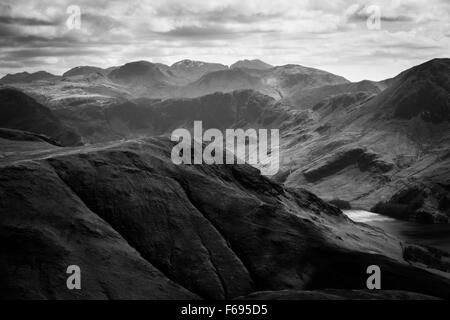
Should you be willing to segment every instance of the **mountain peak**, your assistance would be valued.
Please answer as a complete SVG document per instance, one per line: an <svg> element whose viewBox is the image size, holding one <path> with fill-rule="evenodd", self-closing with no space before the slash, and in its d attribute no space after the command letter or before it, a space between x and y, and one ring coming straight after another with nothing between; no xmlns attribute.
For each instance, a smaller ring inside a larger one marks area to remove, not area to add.
<svg viewBox="0 0 450 320"><path fill-rule="evenodd" d="M224 65L217 63L211 63L207 62L185 59L175 63L170 66L170 71L172 75L179 78L178 80L185 84L191 82L198 80L199 78L208 73L211 72L228 69L228 67Z"/></svg>
<svg viewBox="0 0 450 320"><path fill-rule="evenodd" d="M98 67L92 66L78 66L69 70L63 74L63 77L67 77L83 75L88 75L94 73L103 73L104 71L104 69Z"/></svg>
<svg viewBox="0 0 450 320"><path fill-rule="evenodd" d="M161 70L161 67L156 64L147 61L141 60L128 63L113 70L109 74L109 78L114 80L140 83L144 79L146 84L153 83L162 83L166 81L166 77Z"/></svg>
<svg viewBox="0 0 450 320"><path fill-rule="evenodd" d="M445 75L449 74L450 70L450 58L435 58L413 67L401 73L398 77L410 76L415 74L416 75L424 73L427 74L429 73L434 74L440 74Z"/></svg>
<svg viewBox="0 0 450 320"><path fill-rule="evenodd" d="M137 65L146 65L151 66L149 65L154 65L154 63L144 60L138 60L136 61L129 62L125 64L124 65L124 66Z"/></svg>
<svg viewBox="0 0 450 320"><path fill-rule="evenodd" d="M419 116L423 121L438 124L444 121L450 122L450 107L448 102L450 94L450 59L433 59L404 71L394 78L388 88L381 93L369 103L368 109L378 110L378 114L389 115L396 119L409 120Z"/></svg>
<svg viewBox="0 0 450 320"><path fill-rule="evenodd" d="M203 67L209 65L217 65L213 63L202 62L204 61L200 61L185 59L174 63L174 64L171 65L171 68L194 68Z"/></svg>
<svg viewBox="0 0 450 320"><path fill-rule="evenodd" d="M261 70L273 68L273 66L262 61L258 59L249 60L247 59L243 59L245 60L240 60L231 65L230 68L234 69L235 68L239 68L256 69Z"/></svg>
<svg viewBox="0 0 450 320"><path fill-rule="evenodd" d="M4 77L9 76L21 76L21 75L25 76L30 75L30 73L25 71L17 73L9 73Z"/></svg>

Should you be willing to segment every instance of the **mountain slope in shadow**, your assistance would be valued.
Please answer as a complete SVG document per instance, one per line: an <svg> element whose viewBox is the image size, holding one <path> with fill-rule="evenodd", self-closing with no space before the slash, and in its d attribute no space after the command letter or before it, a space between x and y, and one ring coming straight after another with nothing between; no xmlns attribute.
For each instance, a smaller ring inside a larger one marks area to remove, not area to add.
<svg viewBox="0 0 450 320"><path fill-rule="evenodd" d="M229 93L216 93L196 98L157 100L159 99L138 99L110 105L105 107L95 106L85 106L74 109L70 108L55 110L55 114L64 122L78 130L85 141L93 143L103 141L141 136L169 134L176 128L184 127L188 128L192 127L194 121L202 121L204 128L217 128L221 129L238 127L275 128L281 127L284 121L290 118L291 113L290 108L270 97L251 90L240 90Z"/></svg>
<svg viewBox="0 0 450 320"><path fill-rule="evenodd" d="M71 146L81 144L81 137L73 130L65 126L49 109L38 103L33 99L20 91L13 89L0 89L0 128L17 129L46 135L61 145Z"/></svg>
<svg viewBox="0 0 450 320"><path fill-rule="evenodd" d="M415 266L414 262L431 263L443 270L448 270L445 254L424 249L410 261L405 261L407 245L377 229L350 221L341 211L302 189L288 189L260 175L256 169L246 165L174 165L169 158L173 143L165 138L149 138L107 145L50 150L46 155L23 153L21 158L0 158L0 234L2 245L0 252L0 297L5 298L91 298L110 299L127 298L146 299L159 298L178 299L199 297L213 299L235 298L259 291L344 289L366 289L367 267L373 264L379 265L383 273L383 288L387 290L402 290L446 298L450 298L450 280ZM66 267L77 264L82 270L82 291L69 291L66 287Z"/></svg>

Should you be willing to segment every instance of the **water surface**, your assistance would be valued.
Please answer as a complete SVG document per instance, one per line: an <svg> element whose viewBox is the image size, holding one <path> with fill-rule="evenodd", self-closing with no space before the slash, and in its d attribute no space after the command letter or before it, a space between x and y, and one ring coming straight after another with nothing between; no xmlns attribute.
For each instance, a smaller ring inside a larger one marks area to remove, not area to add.
<svg viewBox="0 0 450 320"><path fill-rule="evenodd" d="M361 210L342 210L348 217L357 222L361 222L378 227L395 236L405 241L420 244L431 246L444 250L450 253L450 224L422 224L414 222L398 220L367 211Z"/></svg>

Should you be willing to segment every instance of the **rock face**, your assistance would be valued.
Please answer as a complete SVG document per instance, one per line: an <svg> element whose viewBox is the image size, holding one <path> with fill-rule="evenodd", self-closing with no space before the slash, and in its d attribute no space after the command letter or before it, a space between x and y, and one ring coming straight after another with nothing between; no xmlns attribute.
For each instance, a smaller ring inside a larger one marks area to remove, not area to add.
<svg viewBox="0 0 450 320"><path fill-rule="evenodd" d="M0 275L0 298L96 298L179 299L196 297L214 299L234 298L260 291L342 289L365 289L368 265L377 264L383 271L383 289L410 291L450 299L450 280L413 265L418 262L445 270L448 266L444 256L430 253L425 248L409 262L405 260L405 245L377 229L351 222L341 211L302 189L288 189L260 175L256 169L246 165L188 165L176 166L170 160L171 147L175 144L164 138L149 138L101 146L49 149L45 155L26 152L0 158ZM81 266L83 290L75 292L66 289L66 268L70 265Z"/></svg>
<svg viewBox="0 0 450 320"><path fill-rule="evenodd" d="M17 129L46 135L58 143L65 146L77 145L81 145L81 137L73 130L63 125L60 121L49 109L38 103L34 99L19 91L12 89L0 89L0 127L12 129Z"/></svg>

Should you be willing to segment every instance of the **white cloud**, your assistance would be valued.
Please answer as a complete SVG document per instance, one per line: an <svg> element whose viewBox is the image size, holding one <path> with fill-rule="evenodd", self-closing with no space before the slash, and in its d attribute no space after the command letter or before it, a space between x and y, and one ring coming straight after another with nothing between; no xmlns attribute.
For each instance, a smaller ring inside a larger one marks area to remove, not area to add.
<svg viewBox="0 0 450 320"><path fill-rule="evenodd" d="M74 66L91 64L105 67L139 59L169 63L184 58L213 61L230 64L235 60L245 58L259 58L273 64L296 63L320 68L337 73L355 81L364 78L380 79L391 77L406 68L432 58L446 56L450 50L450 6L447 0L379 0L375 1L351 0L306 0L302 1L282 0L247 1L243 0L128 1L84 0L77 1L82 13L82 30L68 30L64 23L67 18L66 8L73 3L69 0L53 1L6 0L1 4L0 25L0 74L20 71L24 69L31 71L42 69L60 73ZM379 5L382 13L381 30L370 30L366 28L364 8L370 5Z"/></svg>

